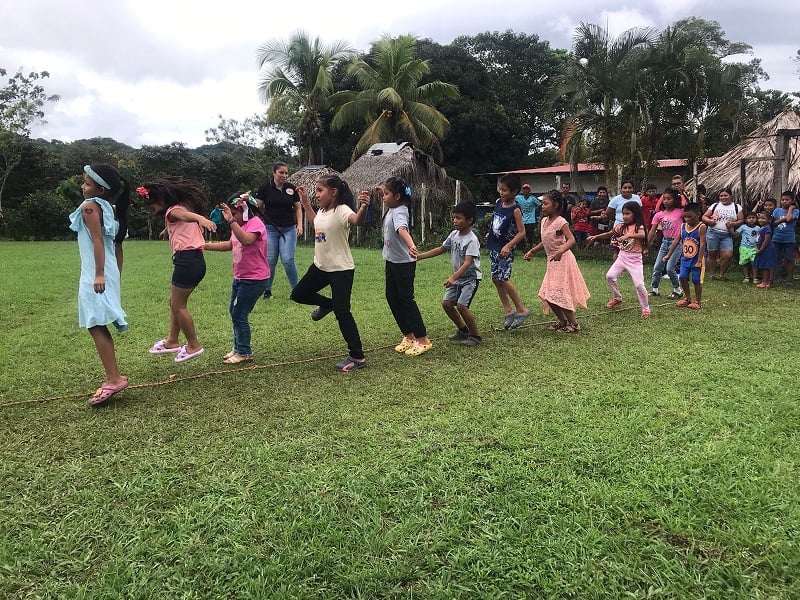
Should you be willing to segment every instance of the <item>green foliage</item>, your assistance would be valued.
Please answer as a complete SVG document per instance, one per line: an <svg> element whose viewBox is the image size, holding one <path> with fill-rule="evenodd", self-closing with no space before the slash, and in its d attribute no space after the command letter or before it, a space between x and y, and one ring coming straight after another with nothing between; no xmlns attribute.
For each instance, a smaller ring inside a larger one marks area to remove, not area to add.
<svg viewBox="0 0 800 600"><path fill-rule="evenodd" d="M230 346L230 254L207 253L208 275L188 301L206 354L181 365L145 350L166 331L171 256L166 241L127 244L122 298L132 328L114 339L121 366L133 385L102 409L89 410L84 404L103 376L90 336L76 326L75 286L80 272L76 244L3 243L4 269L13 274L0 289L0 363L0 404L51 398L46 402L0 407L0 513L0 598L707 598L711 599L796 598L800 566L796 535L800 525L800 411L796 391L797 343L785 325L800 319L796 288L755 289L737 282L709 282L701 312L656 301L650 320L640 319L636 309L607 311L606 261L580 261L592 298L578 313L584 331L574 336L546 330L552 318L540 315L535 297L547 264L543 256L514 264L514 282L534 313L523 329L503 332L501 306L490 282L483 282L471 306L485 337L482 346L468 349L446 341L453 328L441 309L442 283L452 270L446 255L419 263L416 273L416 296L435 347L416 359L392 351L400 336L383 296L383 261L378 251L355 250L356 273L352 305L371 365L348 376L330 368L346 352L334 317L311 323L307 307L288 302L288 284L280 272L271 302L261 301L251 315L257 369L230 368L219 361ZM629 278L622 278L623 307L637 304ZM311 262L311 248L297 249L301 271Z"/></svg>
<svg viewBox="0 0 800 600"><path fill-rule="evenodd" d="M417 57L415 36L405 35L396 38L385 36L373 44L370 54L364 59L355 60L348 69L348 73L355 81L358 89L336 92L331 101L338 107L331 124L334 129L344 128L357 123L367 123L367 128L353 149L352 160L357 159L374 143L407 141L431 154L439 164L443 159L441 144L451 125L436 106L441 101L459 97L457 86L437 80L423 83L423 79L431 72L429 63Z"/></svg>
<svg viewBox="0 0 800 600"><path fill-rule="evenodd" d="M80 204L80 200L76 203L59 191L39 192L28 195L17 207L9 208L5 211L6 228L5 233L10 239L21 240L61 240L71 237L68 218L71 212Z"/></svg>

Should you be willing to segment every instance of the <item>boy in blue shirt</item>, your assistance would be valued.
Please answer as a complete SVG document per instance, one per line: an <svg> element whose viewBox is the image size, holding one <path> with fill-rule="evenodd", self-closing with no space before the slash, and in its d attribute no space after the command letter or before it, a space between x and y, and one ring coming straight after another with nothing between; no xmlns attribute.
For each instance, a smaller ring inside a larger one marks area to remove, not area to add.
<svg viewBox="0 0 800 600"><path fill-rule="evenodd" d="M760 228L757 224L757 216L755 212L749 212L745 218L745 222L736 229L736 233L741 236L739 251L739 264L742 265L744 277L743 283L749 283L754 280L753 265L753 261L756 255L756 236Z"/></svg>

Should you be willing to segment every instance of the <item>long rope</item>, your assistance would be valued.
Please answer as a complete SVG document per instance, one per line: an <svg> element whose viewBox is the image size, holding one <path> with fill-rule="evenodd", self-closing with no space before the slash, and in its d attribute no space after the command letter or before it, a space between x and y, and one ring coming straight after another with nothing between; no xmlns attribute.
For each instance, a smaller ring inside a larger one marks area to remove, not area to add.
<svg viewBox="0 0 800 600"><path fill-rule="evenodd" d="M310 358L276 362L262 365L255 364L242 367L220 370L213 370L182 377L172 376L168 379L129 386L124 389L129 390L149 388L205 378L212 376L274 368L329 360L339 357L341 353L332 355L318 356ZM50 402L60 400L77 399L92 396L93 392L83 392L78 393L38 398L5 403L0 403L0 408L8 408L18 406ZM590 318L598 316L635 310L639 310L638 304L623 308L618 308L613 311L584 315ZM521 326L515 329L524 329L551 324L553 320L549 320L530 323ZM368 353L395 347L393 343L369 349ZM502 332L503 328L492 326L489 331L496 332ZM655 306L667 306L673 303L664 303ZM443 336L432 340L442 340L447 338Z"/></svg>

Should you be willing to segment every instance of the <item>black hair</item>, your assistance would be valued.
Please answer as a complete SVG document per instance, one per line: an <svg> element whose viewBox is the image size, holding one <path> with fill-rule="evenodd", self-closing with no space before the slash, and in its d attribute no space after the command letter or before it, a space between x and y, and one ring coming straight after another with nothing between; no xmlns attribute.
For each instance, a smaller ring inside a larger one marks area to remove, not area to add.
<svg viewBox="0 0 800 600"><path fill-rule="evenodd" d="M604 190L608 195L608 188L605 186L601 186L603 185L599 186L598 185L597 191L599 194L600 190Z"/></svg>
<svg viewBox="0 0 800 600"><path fill-rule="evenodd" d="M451 214L461 214L467 219L474 223L477 215L476 207L474 203L466 201L463 201L454 206L451 210Z"/></svg>
<svg viewBox="0 0 800 600"><path fill-rule="evenodd" d="M354 196L348 184L340 176L333 174L321 176L317 182L328 188L337 191L334 195L334 209L339 205L343 204L353 209L354 201Z"/></svg>
<svg viewBox="0 0 800 600"><path fill-rule="evenodd" d="M624 179L626 180L622 180L620 184L620 190L626 183L632 185L630 186L634 187L632 180L628 179Z"/></svg>
<svg viewBox="0 0 800 600"><path fill-rule="evenodd" d="M774 223L774 217L768 211L764 210L760 210L759 212L758 210L757 216L763 214L771 227Z"/></svg>
<svg viewBox="0 0 800 600"><path fill-rule="evenodd" d="M678 191L673 188L669 187L664 190L664 195L670 196L673 200L673 208L680 208L680 196Z"/></svg>
<svg viewBox="0 0 800 600"><path fill-rule="evenodd" d="M106 182L112 187L108 190L104 187L101 197L113 205L115 210L115 217L119 223L119 229L114 241L116 245L121 245L127 234L128 225L127 218L127 214L130 202L130 185L128 181L122 177L116 168L111 165L104 163L93 163L89 167Z"/></svg>
<svg viewBox="0 0 800 600"><path fill-rule="evenodd" d="M781 197L785 196L790 198L790 199L793 203L795 200L795 196L794 192L790 190L785 190L787 191L782 192Z"/></svg>
<svg viewBox="0 0 800 600"><path fill-rule="evenodd" d="M757 213L753 211L749 211L745 216L745 218L747 218L751 216L756 217L757 217Z"/></svg>
<svg viewBox="0 0 800 600"><path fill-rule="evenodd" d="M768 197L762 202L766 203L767 202L771 202L776 205L778 204L777 200L773 197Z"/></svg>
<svg viewBox="0 0 800 600"><path fill-rule="evenodd" d="M547 197L553 202L556 206L560 215L564 203L564 199L560 191L554 189L545 193L542 197Z"/></svg>
<svg viewBox="0 0 800 600"><path fill-rule="evenodd" d="M501 176L497 184L502 184L506 186L513 193L520 193L522 184L520 176L517 174L506 174Z"/></svg>
<svg viewBox="0 0 800 600"><path fill-rule="evenodd" d="M648 248L647 233L648 233L641 205L635 201L632 200L625 203L622 207L622 211L628 211L633 213L635 226L636 227L635 231L638 232L640 227L644 230L645 236L643 243L645 248Z"/></svg>
<svg viewBox="0 0 800 600"><path fill-rule="evenodd" d="M208 204L208 199L198 183L181 177L166 177L143 183L141 187L148 193L141 195L145 205L149 207L156 202L161 202L164 206L164 212L169 208L176 205L180 205L197 214L205 214L205 208Z"/></svg>
<svg viewBox="0 0 800 600"><path fill-rule="evenodd" d="M401 177L393 176L389 176L382 185L392 193L400 195L400 202L408 207L410 212L414 204L411 195L411 191L405 179Z"/></svg>
<svg viewBox="0 0 800 600"><path fill-rule="evenodd" d="M690 202L683 207L684 212L691 212L695 213L699 217L702 212L702 208L700 204L694 202Z"/></svg>
<svg viewBox="0 0 800 600"><path fill-rule="evenodd" d="M657 186L653 183L649 183L644 186L645 191L652 189L657 190Z"/></svg>
<svg viewBox="0 0 800 600"><path fill-rule="evenodd" d="M718 192L717 196L719 196L719 194L723 192L727 192L731 197L733 197L733 193L731 188L729 187L724 187Z"/></svg>
<svg viewBox="0 0 800 600"><path fill-rule="evenodd" d="M701 194L706 194L707 192L706 186L703 184L697 184L696 187L696 191L698 195Z"/></svg>

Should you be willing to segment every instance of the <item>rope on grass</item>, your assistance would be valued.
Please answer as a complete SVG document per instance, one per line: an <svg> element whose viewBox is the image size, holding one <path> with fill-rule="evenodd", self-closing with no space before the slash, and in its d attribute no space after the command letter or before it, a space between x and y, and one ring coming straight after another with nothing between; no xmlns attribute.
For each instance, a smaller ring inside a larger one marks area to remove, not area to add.
<svg viewBox="0 0 800 600"><path fill-rule="evenodd" d="M332 355L318 356L310 358L276 362L262 365L254 364L244 367L208 371L182 377L172 376L166 380L133 385L129 385L126 390L150 388L219 375L251 371L330 360L339 357L341 353ZM94 392L83 392L79 393L39 398L5 403L0 403L0 408L5 408L64 400L90 397ZM616 308L612 311L585 315L583 317L591 317L635 310L639 310L638 304L623 308ZM553 322L551 318L547 320L528 323L515 329L525 329L538 326L548 325ZM369 349L368 353L395 347L393 343ZM506 330L492 325L490 332L501 332ZM447 338L443 336L430 339L439 341ZM655 306L667 306L673 303L664 303Z"/></svg>

